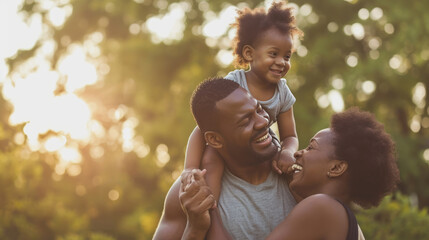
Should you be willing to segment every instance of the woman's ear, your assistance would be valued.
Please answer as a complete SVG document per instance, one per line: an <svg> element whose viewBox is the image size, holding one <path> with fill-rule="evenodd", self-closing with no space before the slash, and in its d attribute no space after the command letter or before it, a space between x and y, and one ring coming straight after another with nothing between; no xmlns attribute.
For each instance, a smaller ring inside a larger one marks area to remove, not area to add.
<svg viewBox="0 0 429 240"><path fill-rule="evenodd" d="M242 50L242 54L244 59L248 62L251 62L253 59L253 55L254 49L253 47L249 45L245 45Z"/></svg>
<svg viewBox="0 0 429 240"><path fill-rule="evenodd" d="M222 148L223 146L223 140L222 136L218 133L214 131L207 131L204 133L204 137L205 139L207 144L214 148Z"/></svg>
<svg viewBox="0 0 429 240"><path fill-rule="evenodd" d="M344 161L338 160L332 160L332 162L329 169L328 174L327 172L328 177L338 177L344 174L346 171L348 167L348 163Z"/></svg>

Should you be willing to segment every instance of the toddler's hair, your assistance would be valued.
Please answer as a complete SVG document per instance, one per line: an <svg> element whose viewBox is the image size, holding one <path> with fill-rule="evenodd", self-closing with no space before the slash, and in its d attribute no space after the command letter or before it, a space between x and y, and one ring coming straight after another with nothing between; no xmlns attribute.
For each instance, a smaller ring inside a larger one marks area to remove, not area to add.
<svg viewBox="0 0 429 240"><path fill-rule="evenodd" d="M253 45L260 35L267 30L274 27L283 33L290 33L293 37L297 35L302 37L303 33L296 25L296 20L292 13L293 9L285 6L285 2L276 2L272 4L267 13L264 8L257 8L253 9L245 8L236 12L238 12L238 16L232 26L237 29L237 34L233 41L234 51L234 62L237 67L247 67L248 63L244 58L242 54L242 50L245 45Z"/></svg>

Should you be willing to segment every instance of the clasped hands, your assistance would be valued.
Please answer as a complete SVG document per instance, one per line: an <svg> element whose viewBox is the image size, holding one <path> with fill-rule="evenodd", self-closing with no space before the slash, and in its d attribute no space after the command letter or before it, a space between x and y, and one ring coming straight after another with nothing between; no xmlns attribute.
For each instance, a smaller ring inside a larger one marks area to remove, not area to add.
<svg viewBox="0 0 429 240"><path fill-rule="evenodd" d="M184 212L187 217L187 224L190 229L197 231L207 231L210 226L210 217L209 210L216 207L216 202L215 198L210 189L207 185L204 179L204 175L206 174L206 170L193 169L191 170L186 170L182 173L181 178L181 185L180 189L179 196L180 203Z"/></svg>

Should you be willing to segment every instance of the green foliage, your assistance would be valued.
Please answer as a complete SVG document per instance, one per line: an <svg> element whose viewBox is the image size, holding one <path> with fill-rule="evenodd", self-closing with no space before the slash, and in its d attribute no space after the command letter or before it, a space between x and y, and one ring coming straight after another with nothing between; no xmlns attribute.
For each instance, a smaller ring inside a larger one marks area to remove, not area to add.
<svg viewBox="0 0 429 240"><path fill-rule="evenodd" d="M391 196L385 198L378 207L373 209L360 211L356 216L366 239L392 240L409 239L429 239L429 233L426 228L429 224L429 215L426 208L420 210L416 206L412 206L408 197L400 194L396 194L393 199Z"/></svg>

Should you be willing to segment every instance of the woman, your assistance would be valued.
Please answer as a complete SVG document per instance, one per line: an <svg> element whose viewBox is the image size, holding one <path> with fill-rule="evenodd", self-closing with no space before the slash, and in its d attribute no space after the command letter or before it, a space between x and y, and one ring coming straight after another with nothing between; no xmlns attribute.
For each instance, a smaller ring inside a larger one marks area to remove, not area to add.
<svg viewBox="0 0 429 240"><path fill-rule="evenodd" d="M399 173L396 163L394 143L385 131L383 125L376 121L372 114L360 111L355 107L342 113L335 114L331 121L331 127L320 131L311 139L308 147L295 153L296 163L289 167L287 173L292 175L289 185L299 202L283 222L276 227L266 239L303 239L307 240L314 239L327 239L331 240L358 239L358 226L355 218L349 207L353 202L365 208L377 206L383 197L394 190L399 180ZM227 239L225 231L216 233L216 239ZM220 219L214 210L211 215L213 220Z"/></svg>

